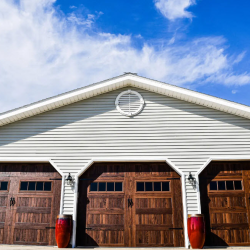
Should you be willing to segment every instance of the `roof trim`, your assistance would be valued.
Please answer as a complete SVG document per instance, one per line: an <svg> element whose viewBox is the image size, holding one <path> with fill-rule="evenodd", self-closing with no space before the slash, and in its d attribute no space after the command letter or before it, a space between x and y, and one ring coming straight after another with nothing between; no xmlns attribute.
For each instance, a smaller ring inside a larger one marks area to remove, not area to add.
<svg viewBox="0 0 250 250"><path fill-rule="evenodd" d="M218 110L238 116L250 119L250 107L248 106L233 102L205 94L183 88L165 83L139 76L131 73L126 73L126 74L93 84L50 98L28 105L0 114L0 126L7 124L29 117L73 103L79 101L124 87L130 86L139 88L154 92L171 97L196 104Z"/></svg>

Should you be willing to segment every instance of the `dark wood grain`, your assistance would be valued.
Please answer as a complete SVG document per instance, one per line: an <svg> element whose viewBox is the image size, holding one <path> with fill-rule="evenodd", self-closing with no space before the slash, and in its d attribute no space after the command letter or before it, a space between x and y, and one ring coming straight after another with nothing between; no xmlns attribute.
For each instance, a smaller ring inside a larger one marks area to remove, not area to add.
<svg viewBox="0 0 250 250"><path fill-rule="evenodd" d="M23 229L27 230L26 229L32 230L36 229L35 230L45 229L49 227L50 227L50 223L38 223L40 224L30 223L19 222L15 223L15 229Z"/></svg>
<svg viewBox="0 0 250 250"><path fill-rule="evenodd" d="M79 190L78 210L77 233L77 246L102 246L109 247L113 246L136 247L149 247L184 246L181 188L180 176L165 163L96 163L80 177ZM136 181L163 181L168 179L171 186L169 192L136 192ZM89 188L92 181L108 181L113 182L118 180L123 182L123 192L90 192ZM128 206L128 199L132 199L133 203L132 207ZM177 208L179 210L174 213ZM174 230L175 226L178 230Z"/></svg>
<svg viewBox="0 0 250 250"><path fill-rule="evenodd" d="M238 224L232 223L217 223L215 224L211 224L211 230L224 230L228 229L232 230L243 229L249 229L249 224L247 223L242 223Z"/></svg>
<svg viewBox="0 0 250 250"><path fill-rule="evenodd" d="M172 214L172 208L139 208L141 209L136 209L136 214Z"/></svg>
<svg viewBox="0 0 250 250"><path fill-rule="evenodd" d="M31 213L38 214L36 213L41 214L50 214L51 212L51 208L49 207L19 207L16 209L16 213Z"/></svg>
<svg viewBox="0 0 250 250"><path fill-rule="evenodd" d="M164 231L171 230L173 228L173 224L163 225L156 225L148 224L144 224L142 225L136 225L136 229L139 231Z"/></svg>
<svg viewBox="0 0 250 250"><path fill-rule="evenodd" d="M56 216L59 212L61 187L61 177L51 165L47 163L0 163L0 180L9 181L9 189L7 194L0 193L0 218L4 217L4 221L0 221L0 224L4 223L4 228L0 230L0 243L9 244L50 245L56 245L55 238L55 228ZM52 188L51 192L27 191L20 191L20 181L48 181L52 182ZM15 199L15 204L11 207L9 201L11 197ZM1 240L1 236L4 235L2 242ZM3 217L4 209L6 214Z"/></svg>
<svg viewBox="0 0 250 250"><path fill-rule="evenodd" d="M250 224L249 217L250 219L249 199L250 195L249 186L250 178L249 180L250 165L250 161L232 161L234 162L226 161L221 161L219 162L212 162L202 173L200 177L200 184L201 204L202 212L205 216L206 228L206 240L205 245L210 246L248 246L250 243ZM210 191L209 185L211 180L241 180L243 185L243 190L228 190Z"/></svg>
<svg viewBox="0 0 250 250"><path fill-rule="evenodd" d="M85 229L89 230L102 231L108 230L106 231L115 231L119 230L117 231L122 230L123 232L124 228L124 225L116 225L110 224L112 225L106 224L107 225L99 224L88 224L88 227Z"/></svg>

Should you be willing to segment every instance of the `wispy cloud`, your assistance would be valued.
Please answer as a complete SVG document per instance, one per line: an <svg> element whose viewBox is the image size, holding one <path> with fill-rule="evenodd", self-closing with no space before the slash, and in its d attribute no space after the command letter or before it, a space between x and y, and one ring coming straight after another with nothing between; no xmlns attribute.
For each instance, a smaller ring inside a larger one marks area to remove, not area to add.
<svg viewBox="0 0 250 250"><path fill-rule="evenodd" d="M193 14L186 9L192 5L196 4L196 1L194 0L153 0L155 1L155 5L160 12L168 19L172 21L176 20L174 19L185 18L192 18L193 16Z"/></svg>
<svg viewBox="0 0 250 250"><path fill-rule="evenodd" d="M243 51L242 53L237 56L233 62L235 64L236 64L242 61L246 54L246 51Z"/></svg>
<svg viewBox="0 0 250 250"><path fill-rule="evenodd" d="M161 46L154 46L146 43L139 49L133 46L133 36L106 33L95 31L95 20L99 13L89 13L83 16L75 15L77 22L71 15L65 16L54 7L54 0L43 0L37 1L21 0L19 5L16 5L14 0L0 0L0 112L86 85L95 82L119 75L125 72L136 72L140 75L178 85L187 86L199 83L213 82L230 85L250 84L250 76L248 72L241 74L235 74L232 62L240 60L240 56L230 56L225 51L225 40L221 37L206 37L181 44L177 42L171 44L168 40Z"/></svg>
<svg viewBox="0 0 250 250"><path fill-rule="evenodd" d="M228 86L238 86L245 85L250 83L250 74L247 72L240 74L236 74L228 72L226 73L218 72L218 74L216 74L216 73L208 77L207 77L205 81L211 83L211 82L216 83L222 83Z"/></svg>
<svg viewBox="0 0 250 250"><path fill-rule="evenodd" d="M81 25L86 27L89 28L90 28L93 23L94 23L95 19L95 15L91 14L88 14L86 18L84 18L81 16L77 16L76 13L71 13L67 19L71 22L77 25Z"/></svg>

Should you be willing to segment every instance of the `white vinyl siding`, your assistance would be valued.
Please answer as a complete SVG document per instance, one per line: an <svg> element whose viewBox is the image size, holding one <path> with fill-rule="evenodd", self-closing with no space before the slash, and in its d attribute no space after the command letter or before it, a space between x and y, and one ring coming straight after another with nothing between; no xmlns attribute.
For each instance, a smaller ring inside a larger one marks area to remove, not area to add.
<svg viewBox="0 0 250 250"><path fill-rule="evenodd" d="M0 157L44 157L51 158L66 176L69 172L73 175L77 174L93 157L162 157L170 160L187 175L191 171L194 175L210 157L237 155L250 155L250 120L226 113L144 90L130 87L113 91L50 111L10 124L0 127ZM122 115L116 110L115 101L118 94L127 89L135 90L141 94L145 102L144 108L140 114L131 118ZM198 208L196 191L186 180L187 201L188 213L196 213ZM73 203L74 195L71 186L65 186L64 207L63 213L73 214Z"/></svg>

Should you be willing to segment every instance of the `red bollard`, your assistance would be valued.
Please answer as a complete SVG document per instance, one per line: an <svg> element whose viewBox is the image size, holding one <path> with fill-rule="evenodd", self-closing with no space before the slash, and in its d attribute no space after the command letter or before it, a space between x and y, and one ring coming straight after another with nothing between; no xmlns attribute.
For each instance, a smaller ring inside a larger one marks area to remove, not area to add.
<svg viewBox="0 0 250 250"><path fill-rule="evenodd" d="M205 241L205 226L204 215L200 214L190 214L192 215L188 215L188 234L190 243L192 248L195 249L202 249L204 245Z"/></svg>
<svg viewBox="0 0 250 250"><path fill-rule="evenodd" d="M70 242L72 229L72 216L70 215L58 215L57 217L56 224L55 235L58 248L66 248Z"/></svg>

